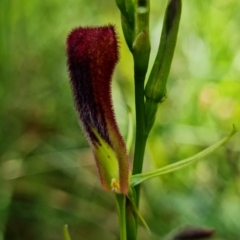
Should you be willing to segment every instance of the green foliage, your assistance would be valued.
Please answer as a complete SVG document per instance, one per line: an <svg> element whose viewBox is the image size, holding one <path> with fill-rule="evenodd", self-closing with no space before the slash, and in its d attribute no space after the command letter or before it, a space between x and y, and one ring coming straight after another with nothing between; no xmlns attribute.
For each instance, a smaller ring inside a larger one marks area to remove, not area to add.
<svg viewBox="0 0 240 240"><path fill-rule="evenodd" d="M0 239L32 239L37 240L62 239L61 228L66 222L71 227L71 239L96 239L100 236L107 240L116 240L118 235L117 217L112 194L101 192L91 152L79 127L71 96L66 68L65 39L70 29L80 25L97 25L116 23L119 35L121 59L114 77L118 82L113 84L114 102L117 118L123 135L127 137L128 121L127 104L133 109L132 59L124 42L118 10L113 0L98 2L93 0L23 1L15 1L1 0L0 5L0 149ZM168 82L168 96L157 115L154 129L149 136L144 168L144 172L176 162L204 149L219 139L229 131L234 122L239 129L240 110L240 59L239 2L222 0L204 1L185 0L183 4L182 17L177 45ZM143 198L140 205L140 210L152 231L151 239L157 239L180 225L192 224L197 225L204 225L217 229L216 239L239 239L240 186L239 182L240 140L238 133L227 145L211 155L211 161L200 161L194 166L155 179L143 184ZM151 1L150 35L152 50L150 57L151 66L156 55L163 19L163 15L167 2L163 0L161 4L157 1ZM139 239L148 239L148 234L144 227L140 227Z"/></svg>

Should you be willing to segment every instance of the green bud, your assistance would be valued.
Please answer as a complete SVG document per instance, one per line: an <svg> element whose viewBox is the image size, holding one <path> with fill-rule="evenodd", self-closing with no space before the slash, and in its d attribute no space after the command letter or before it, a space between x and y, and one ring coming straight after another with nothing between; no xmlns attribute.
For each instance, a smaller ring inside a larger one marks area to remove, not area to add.
<svg viewBox="0 0 240 240"><path fill-rule="evenodd" d="M170 0L166 10L163 26L160 43L155 61L149 77L145 90L145 94L146 98L150 98L158 102L162 102L166 94L166 85L171 65L175 47L176 43L179 25L181 14L181 7L182 3L181 0Z"/></svg>
<svg viewBox="0 0 240 240"><path fill-rule="evenodd" d="M135 38L143 31L147 32L148 35L149 33L149 11L150 7L149 0L135 0L135 6L134 4L135 12L134 10L135 16L134 15L135 22L135 26L134 24L135 30Z"/></svg>
<svg viewBox="0 0 240 240"><path fill-rule="evenodd" d="M145 75L147 71L149 59L150 51L150 42L148 33L144 31L143 31L139 33L134 42L132 48L134 60L134 65L136 72L140 75L145 76Z"/></svg>
<svg viewBox="0 0 240 240"><path fill-rule="evenodd" d="M149 28L149 0L136 0L134 5L135 11L135 16L134 37L134 41L132 46L132 50L134 61L134 65L135 79L140 79L145 80L145 75L147 71L149 59L150 51Z"/></svg>

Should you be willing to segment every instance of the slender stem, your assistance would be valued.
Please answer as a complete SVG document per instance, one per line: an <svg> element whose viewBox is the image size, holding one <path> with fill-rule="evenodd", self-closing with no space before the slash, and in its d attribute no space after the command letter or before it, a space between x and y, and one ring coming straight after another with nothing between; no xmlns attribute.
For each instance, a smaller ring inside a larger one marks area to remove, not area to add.
<svg viewBox="0 0 240 240"><path fill-rule="evenodd" d="M136 118L136 137L134 158L133 167L133 175L137 174L142 172L142 168L145 149L146 142L145 127L145 120L144 99L144 80L140 79L135 74L135 98ZM136 185L135 189L136 193L136 198L135 200L136 202L137 207L139 203L140 187Z"/></svg>
<svg viewBox="0 0 240 240"><path fill-rule="evenodd" d="M126 200L126 222L127 236L127 240L136 240L137 238L137 221L136 216L132 207L132 205L128 198Z"/></svg>
<svg viewBox="0 0 240 240"><path fill-rule="evenodd" d="M116 198L118 214L119 219L120 235L120 240L127 240L127 236L126 223L126 196L125 196L121 194L116 194Z"/></svg>
<svg viewBox="0 0 240 240"><path fill-rule="evenodd" d="M135 0L135 41L133 45L134 69L135 93L136 124L136 128L135 149L133 167L133 174L137 174L142 172L142 168L145 149L146 142L145 125L145 113L144 92L144 88L145 76L147 71L150 51L149 30L149 16L150 0ZM140 187L136 186L135 190L136 196L136 206L140 205L139 204Z"/></svg>
<svg viewBox="0 0 240 240"><path fill-rule="evenodd" d="M122 22L124 34L130 50L132 52L134 60L134 70L135 92L136 125L135 148L134 159L132 173L134 174L138 174L142 172L142 168L145 149L146 141L147 138L145 132L145 113L144 88L145 76L147 71L149 59L150 51L149 28L149 16L150 0L126 0L126 3L134 3L134 5L129 4L123 4L124 0L116 0L116 2L123 13L127 7L129 13L134 13L134 16L130 14L125 14L125 18L126 16L129 21L129 15L131 22L135 24L126 24L126 20ZM137 240L137 233L138 219L134 210L128 200L125 203L125 221L127 231L126 235L128 240ZM136 185L135 190L135 202L137 208L139 203L140 187ZM119 218L123 217L119 211ZM127 19L122 18L122 21ZM132 16L135 19L131 19Z"/></svg>

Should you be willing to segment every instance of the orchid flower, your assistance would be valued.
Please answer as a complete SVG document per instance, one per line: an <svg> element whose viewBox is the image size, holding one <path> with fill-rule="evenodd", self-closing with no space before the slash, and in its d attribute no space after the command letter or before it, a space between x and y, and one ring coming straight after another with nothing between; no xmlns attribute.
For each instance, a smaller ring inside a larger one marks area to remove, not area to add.
<svg viewBox="0 0 240 240"><path fill-rule="evenodd" d="M114 26L110 25L101 27L80 27L73 30L69 35L67 39L67 48L68 66L75 104L83 130L92 149L95 159L102 186L105 190L110 190L127 195L128 192L130 172L129 169L129 159L124 141L119 131L114 115L111 93L111 87L112 75L119 58L117 37L115 31Z"/></svg>

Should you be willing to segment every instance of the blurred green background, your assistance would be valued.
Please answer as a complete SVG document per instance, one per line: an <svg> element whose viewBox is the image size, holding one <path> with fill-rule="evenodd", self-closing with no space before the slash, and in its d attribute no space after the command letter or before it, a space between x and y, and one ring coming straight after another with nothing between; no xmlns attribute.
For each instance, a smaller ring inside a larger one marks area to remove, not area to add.
<svg viewBox="0 0 240 240"><path fill-rule="evenodd" d="M91 240L99 239L114 240L118 239L118 221L116 212L114 195L101 190L92 154L80 128L73 103L66 65L65 40L70 30L80 25L85 26L115 24L120 40L120 52L121 58L114 75L113 92L116 114L123 136L127 136L128 122L127 105L134 111L132 58L124 42L120 22L120 15L114 0L55 0L49 1L33 0L0 0L0 174L0 239L13 240L21 239L44 240L62 240L62 226L68 223L72 240L81 239ZM210 145L230 132L233 122L240 129L240 2L232 0L193 1L183 0L183 12L175 55L168 83L168 98L159 108L156 124L150 135L145 158L144 171L157 168L190 156ZM217 229L215 239L222 239L236 240L240 238L240 135L236 134L227 145L210 156L187 168L143 184L141 203L141 210L153 233L150 237L142 226L139 230L139 239L161 239L173 229L186 225L206 226ZM152 49L150 67L154 59L158 46L166 0L151 0L151 37Z"/></svg>

